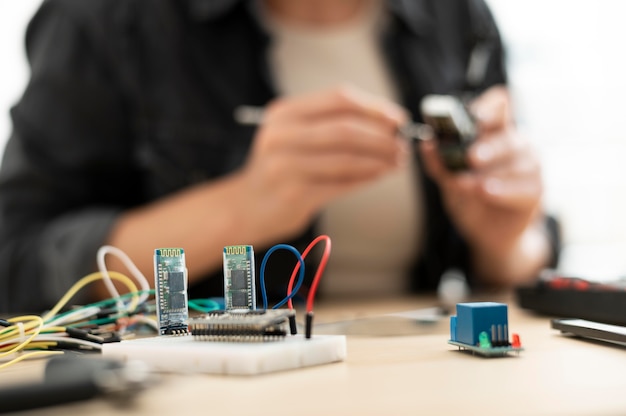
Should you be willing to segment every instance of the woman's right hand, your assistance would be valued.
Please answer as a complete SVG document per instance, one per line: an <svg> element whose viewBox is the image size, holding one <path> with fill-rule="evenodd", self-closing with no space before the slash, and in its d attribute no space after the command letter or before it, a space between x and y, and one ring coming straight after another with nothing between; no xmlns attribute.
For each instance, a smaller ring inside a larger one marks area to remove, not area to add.
<svg viewBox="0 0 626 416"><path fill-rule="evenodd" d="M394 169L404 162L408 154L407 144L397 136L398 127L407 120L406 112L395 103L350 87L342 86L325 91L294 97L278 99L268 106L245 165L240 173L240 179L243 183L243 200L255 222L252 226L261 227L260 231L264 236L284 237L302 230L320 210L330 200L359 186L374 180Z"/></svg>

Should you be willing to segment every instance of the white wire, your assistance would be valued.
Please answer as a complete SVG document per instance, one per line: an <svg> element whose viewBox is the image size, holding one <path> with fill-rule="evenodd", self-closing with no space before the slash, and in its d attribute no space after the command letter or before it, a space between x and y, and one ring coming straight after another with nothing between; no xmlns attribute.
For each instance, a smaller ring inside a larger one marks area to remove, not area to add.
<svg viewBox="0 0 626 416"><path fill-rule="evenodd" d="M98 306L91 306L89 307L81 308L67 314L51 321L45 324L44 328L48 327L59 326L64 326L68 323L76 322L87 318L95 315L100 312L101 308Z"/></svg>
<svg viewBox="0 0 626 416"><path fill-rule="evenodd" d="M24 338L25 339L26 337L24 329L24 325L23 322L17 322L16 325L18 329L20 334L20 338Z"/></svg>
<svg viewBox="0 0 626 416"><path fill-rule="evenodd" d="M118 299L118 308L122 308L123 303L117 290L114 285L106 267L104 258L107 253L106 250L107 246L103 246L98 249L97 255L97 262L98 268L103 277L103 280L112 298Z"/></svg>
<svg viewBox="0 0 626 416"><path fill-rule="evenodd" d="M140 285L143 292L139 297L138 305L139 305L146 301L149 296L150 285L145 277L128 256L127 254L118 248L109 245L105 245L100 247L97 253L97 265L104 278L104 282L113 298L118 298L118 307L122 301L119 294L113 284L112 280L109 275L105 262L105 255L110 254L117 256L123 263Z"/></svg>
<svg viewBox="0 0 626 416"><path fill-rule="evenodd" d="M62 342L71 343L79 345L88 346L100 350L102 349L102 345L98 343L94 342L70 337L66 335L57 335L41 334L34 337L31 343L38 342ZM0 342L0 347L16 343L20 343L26 340L28 338L27 336L3 341ZM28 345L24 347L28 349Z"/></svg>

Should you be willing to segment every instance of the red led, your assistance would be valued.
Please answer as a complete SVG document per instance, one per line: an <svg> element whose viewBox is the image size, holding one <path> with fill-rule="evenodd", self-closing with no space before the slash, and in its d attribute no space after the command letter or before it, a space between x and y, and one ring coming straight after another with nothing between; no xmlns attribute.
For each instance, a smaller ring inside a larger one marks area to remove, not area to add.
<svg viewBox="0 0 626 416"><path fill-rule="evenodd" d="M576 290L588 290L590 286L590 283L587 281L580 279L576 279L578 280L574 281L573 285Z"/></svg>
<svg viewBox="0 0 626 416"><path fill-rule="evenodd" d="M569 287L571 283L571 279L563 277L558 277L553 279L549 282L550 286L556 289L565 289Z"/></svg>
<svg viewBox="0 0 626 416"><path fill-rule="evenodd" d="M511 346L514 348L521 348L521 343L520 338L518 334L514 333L513 335L512 333L512 341Z"/></svg>

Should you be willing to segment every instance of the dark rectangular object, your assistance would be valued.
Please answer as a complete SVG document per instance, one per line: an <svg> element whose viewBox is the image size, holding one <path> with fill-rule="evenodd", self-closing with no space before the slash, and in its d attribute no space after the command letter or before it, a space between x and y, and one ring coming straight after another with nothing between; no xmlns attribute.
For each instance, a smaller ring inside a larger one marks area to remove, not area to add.
<svg viewBox="0 0 626 416"><path fill-rule="evenodd" d="M547 282L541 281L535 286L518 288L515 292L517 302L521 308L531 310L539 314L562 318L576 318L616 325L626 325L626 290L605 285L586 284L578 284L578 288L568 287L558 287ZM576 279L578 283L585 282L581 279Z"/></svg>
<svg viewBox="0 0 626 416"><path fill-rule="evenodd" d="M286 337L290 319L295 319L295 310L290 309L273 310L227 311L228 310L210 312L204 315L192 318L190 325L192 335L197 339L208 341L214 341L259 342L279 340Z"/></svg>

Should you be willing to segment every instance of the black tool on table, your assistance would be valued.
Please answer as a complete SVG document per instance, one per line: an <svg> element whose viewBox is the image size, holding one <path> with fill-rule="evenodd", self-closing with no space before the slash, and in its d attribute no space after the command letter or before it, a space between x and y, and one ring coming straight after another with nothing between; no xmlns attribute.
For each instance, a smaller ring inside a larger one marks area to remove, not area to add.
<svg viewBox="0 0 626 416"><path fill-rule="evenodd" d="M0 389L0 413L21 411L86 400L106 395L116 399L123 403L131 400L136 394L148 385L148 369L140 362L124 363L120 361L89 356L60 356L51 358L46 365L44 378L43 382L18 385Z"/></svg>

